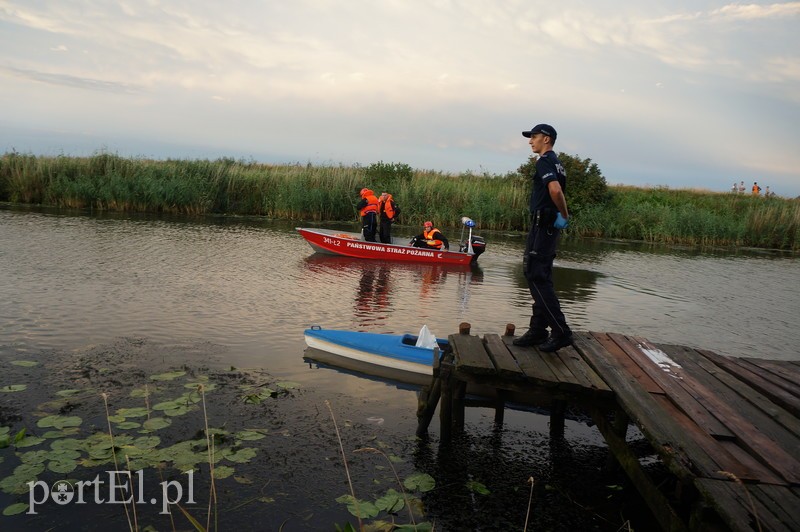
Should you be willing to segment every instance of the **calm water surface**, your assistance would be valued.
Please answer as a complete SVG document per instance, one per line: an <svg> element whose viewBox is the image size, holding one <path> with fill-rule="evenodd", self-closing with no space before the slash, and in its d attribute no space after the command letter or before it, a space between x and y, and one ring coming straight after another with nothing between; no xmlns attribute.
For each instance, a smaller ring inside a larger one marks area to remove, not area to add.
<svg viewBox="0 0 800 532"><path fill-rule="evenodd" d="M519 262L524 239L520 235L484 234L490 244L477 269L362 261L314 254L290 224L253 219L207 219L196 221L127 217L58 215L2 209L0 213L0 343L6 353L48 349L71 349L108 342L120 337L142 337L155 340L202 339L227 347L227 361L234 365L263 367L280 374L304 375L302 330L311 325L383 332L416 332L423 324L442 337L457 331L460 321L471 322L475 334L501 333L508 322L526 328L531 304ZM556 261L555 284L572 328L643 336L655 341L707 348L725 355L797 360L800 335L800 263L796 257L766 252L703 252L620 243L566 241Z"/></svg>
<svg viewBox="0 0 800 532"><path fill-rule="evenodd" d="M444 457L426 458L411 448L416 421L415 390L304 362L303 330L311 325L388 333L415 332L425 323L439 337L456 332L461 321L471 322L473 334L501 333L509 322L524 330L530 314L530 297L521 271L522 235L481 232L489 244L476 269L362 261L317 255L294 230L295 224L252 218L173 219L160 217L70 215L0 207L0 368L15 360L48 358L49 353L92 353L95 346L143 342L162 352L164 361L177 367L185 363L187 350L169 346L203 345L214 357L202 363L262 369L278 378L298 382L302 390L297 403L282 402L292 413L260 463L277 500L265 510L250 505L239 510L240 519L258 519L260 529L304 530L327 530L352 518L334 499L346 491L324 400L331 399L349 437L371 434L352 446L377 445L376 440L415 453L415 469L439 469L439 481L460 470L498 490L517 477L522 487L505 498L527 493L524 483L532 469L545 476L552 468L546 417L524 412L507 412L502 447L485 447L491 430L492 411L469 409L468 424L473 440L465 463L448 465ZM556 262L555 283L572 328L645 336L653 341L707 348L723 354L789 360L800 358L800 269L797 257L768 252L722 251L707 252L624 243L566 241ZM525 515L525 500L507 508L477 506L474 494L467 493L462 506L453 506L453 492L446 490L425 502L441 529L463 530L489 515L489 531L502 514L517 528ZM596 429L569 421L566 434L573 451L569 464L589 464L575 478L582 478L604 459L593 455L600 439ZM587 523L567 523L558 503L567 499L540 491L535 515L543 527L583 529ZM14 410L22 394L0 394L0 413ZM41 527L64 523L65 513L54 513ZM72 524L80 528L86 524L78 514ZM11 384L4 369L0 386ZM0 494L2 505L16 500ZM620 523L605 523L610 531Z"/></svg>

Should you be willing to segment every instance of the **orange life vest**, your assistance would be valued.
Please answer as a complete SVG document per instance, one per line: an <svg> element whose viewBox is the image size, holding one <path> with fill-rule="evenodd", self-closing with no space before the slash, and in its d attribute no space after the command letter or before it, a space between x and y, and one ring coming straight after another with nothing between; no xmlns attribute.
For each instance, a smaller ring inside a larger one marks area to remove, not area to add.
<svg viewBox="0 0 800 532"><path fill-rule="evenodd" d="M391 194L387 194L385 201L384 199L379 200L381 205L380 204L379 212L385 213L387 219L392 220L394 219L396 214L395 209L395 205Z"/></svg>
<svg viewBox="0 0 800 532"><path fill-rule="evenodd" d="M378 213L379 202L378 198L374 194L374 192L370 190L367 190L360 196L367 201L367 205L360 210L360 215L362 217L371 212Z"/></svg>
<svg viewBox="0 0 800 532"><path fill-rule="evenodd" d="M440 231L436 228L433 228L429 231L423 231L423 236L426 241L426 243L430 246L436 247L437 249L441 249L444 244L442 240L434 239L434 234Z"/></svg>
<svg viewBox="0 0 800 532"><path fill-rule="evenodd" d="M759 194L761 189L760 188L759 186L754 184L752 188L752 193L757 195L758 194Z"/></svg>

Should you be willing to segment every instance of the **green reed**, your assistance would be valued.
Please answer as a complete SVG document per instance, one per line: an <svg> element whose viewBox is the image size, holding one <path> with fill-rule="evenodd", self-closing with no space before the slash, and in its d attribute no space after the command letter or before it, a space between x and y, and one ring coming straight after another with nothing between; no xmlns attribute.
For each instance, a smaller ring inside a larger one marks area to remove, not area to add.
<svg viewBox="0 0 800 532"><path fill-rule="evenodd" d="M611 187L611 200L605 204L592 206L582 211L580 219L575 221L574 229L579 235L641 240L652 242L704 246L742 246L794 250L800 249L797 233L800 222L800 201L780 198L686 190L672 190L665 188L646 189L630 187Z"/></svg>
<svg viewBox="0 0 800 532"><path fill-rule="evenodd" d="M299 164L274 165L228 159L208 160L151 160L100 153L90 157L47 157L13 153L0 157L0 201L103 211L158 212L195 215L216 213L265 216L278 219L324 221L358 221L358 191L365 186L377 192L389 191L402 208L400 224L418 226L429 219L442 228L458 226L461 216L470 216L482 230L528 230L530 182L514 172L503 176L467 173L455 175L426 170L412 170L405 165L376 163L370 167ZM606 202L576 207L567 235L629 239L703 246L747 246L799 250L797 236L800 219L800 201L779 198L700 191L612 186Z"/></svg>

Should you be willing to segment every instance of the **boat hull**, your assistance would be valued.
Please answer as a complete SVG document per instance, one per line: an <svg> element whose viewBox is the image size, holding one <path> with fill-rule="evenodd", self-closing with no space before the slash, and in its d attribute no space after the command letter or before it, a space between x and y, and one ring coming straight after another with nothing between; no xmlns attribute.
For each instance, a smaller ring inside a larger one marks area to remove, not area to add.
<svg viewBox="0 0 800 532"><path fill-rule="evenodd" d="M454 251L425 249L404 245L362 241L360 233L353 233L323 229L295 228L316 252L359 258L423 263L442 264L469 265L476 258L476 254Z"/></svg>

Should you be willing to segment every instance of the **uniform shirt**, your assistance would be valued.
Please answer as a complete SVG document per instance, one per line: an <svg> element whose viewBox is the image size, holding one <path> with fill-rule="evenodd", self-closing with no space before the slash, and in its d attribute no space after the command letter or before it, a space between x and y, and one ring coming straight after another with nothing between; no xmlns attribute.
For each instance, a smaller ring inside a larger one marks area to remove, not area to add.
<svg viewBox="0 0 800 532"><path fill-rule="evenodd" d="M560 184L563 192L566 194L566 173L563 166L553 150L547 152L538 159L535 166L535 174L533 177L533 190L531 195L529 208L531 213L535 213L536 211L546 209L555 211L557 208L551 198L548 188L548 183L557 179Z"/></svg>

